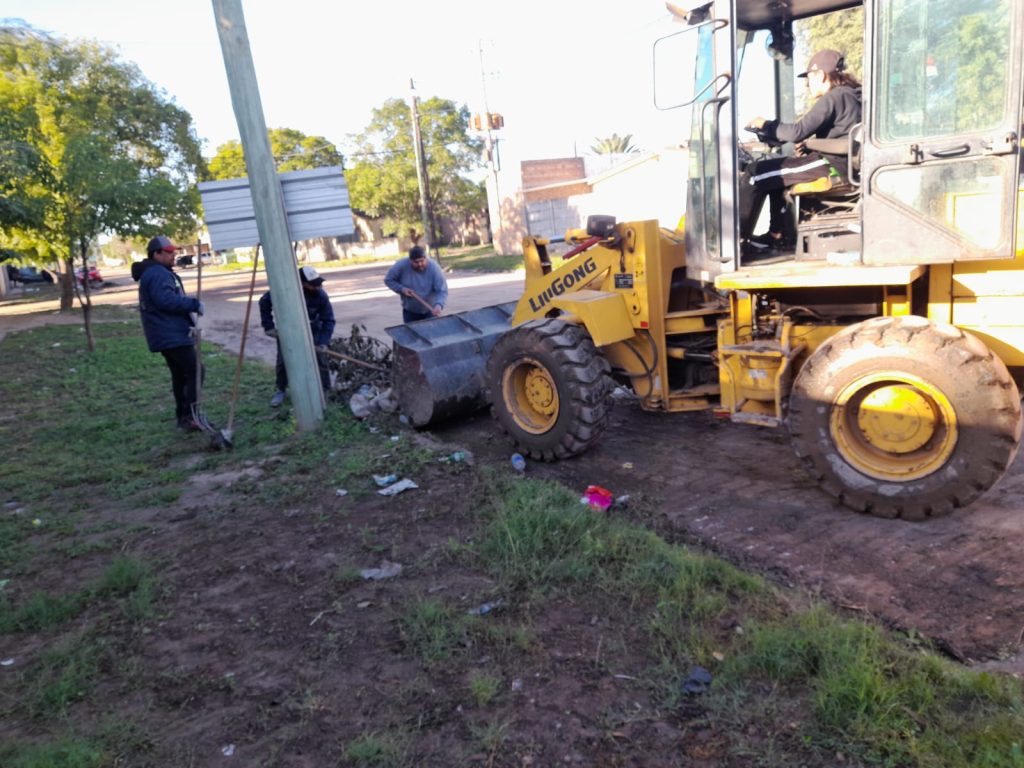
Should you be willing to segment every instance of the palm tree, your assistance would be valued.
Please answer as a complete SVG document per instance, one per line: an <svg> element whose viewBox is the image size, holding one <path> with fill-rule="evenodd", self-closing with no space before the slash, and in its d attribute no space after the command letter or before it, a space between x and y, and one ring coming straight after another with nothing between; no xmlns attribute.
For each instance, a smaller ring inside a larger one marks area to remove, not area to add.
<svg viewBox="0 0 1024 768"><path fill-rule="evenodd" d="M613 133L610 137L602 139L595 138L596 144L591 147L591 151L598 155L603 154L627 154L638 153L640 150L631 144L632 135L630 134L620 137L617 133Z"/></svg>

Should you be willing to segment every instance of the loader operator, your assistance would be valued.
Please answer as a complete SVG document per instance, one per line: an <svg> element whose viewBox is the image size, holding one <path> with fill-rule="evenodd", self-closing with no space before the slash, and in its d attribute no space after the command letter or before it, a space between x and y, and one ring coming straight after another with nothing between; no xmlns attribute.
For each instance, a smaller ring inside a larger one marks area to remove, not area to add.
<svg viewBox="0 0 1024 768"><path fill-rule="evenodd" d="M182 280L172 271L177 247L167 236L155 236L147 243L147 259L132 264L132 276L139 284L138 293L140 314L145 337L150 351L162 354L170 371L178 430L188 432L198 430L192 411L197 400L198 378L202 374L198 369L193 331L195 324L191 313L203 316L203 303L186 295Z"/></svg>
<svg viewBox="0 0 1024 768"><path fill-rule="evenodd" d="M445 276L437 263L428 259L422 247L417 245L410 248L409 256L395 262L386 274L384 281L388 288L401 296L404 324L432 317L440 316L447 300L448 290Z"/></svg>
<svg viewBox="0 0 1024 768"><path fill-rule="evenodd" d="M330 389L330 377L326 353L326 345L330 342L336 323L334 313L328 295L321 287L324 281L315 268L308 265L299 270L300 280L312 337L316 350L317 363L322 387L325 392ZM259 304L261 324L266 334L277 341L277 350L275 368L276 390L269 403L272 408L279 408L285 401L288 379L280 342L274 318L271 292L267 291L260 297Z"/></svg>
<svg viewBox="0 0 1024 768"><path fill-rule="evenodd" d="M741 237L745 238L745 250L748 255L790 250L795 246L787 238L785 188L834 174L833 170L845 177L847 173L845 157L831 156L827 159L817 152L806 150L801 143L809 138L844 139L861 120L861 84L845 71L844 56L836 50L824 49L814 54L806 71L798 76L805 79L813 105L807 113L793 124L756 117L748 127L759 132L769 142L797 142L797 155L790 157L769 158L750 164L740 179L740 217ZM761 235L750 236L766 195L769 199L769 231Z"/></svg>

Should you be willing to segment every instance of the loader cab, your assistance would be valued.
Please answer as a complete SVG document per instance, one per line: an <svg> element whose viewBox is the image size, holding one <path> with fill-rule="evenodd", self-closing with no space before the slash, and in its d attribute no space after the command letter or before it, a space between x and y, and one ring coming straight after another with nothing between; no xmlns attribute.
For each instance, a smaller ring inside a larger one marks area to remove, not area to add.
<svg viewBox="0 0 1024 768"><path fill-rule="evenodd" d="M690 164L687 186L686 243L688 277L705 282L730 271L773 268L744 259L737 208L744 168L759 156L792 153L793 146L763 147L743 127L755 115L791 122L810 106L803 100L798 79L815 47L835 47L822 33L830 19L855 14L861 19L862 65L854 74L862 81L863 122L844 148L852 170L833 201L819 189L791 190L789 210L796 246L788 258L824 266L926 264L1014 258L1016 252L1020 146L1024 4L993 0L961 0L851 3L847 0L793 0L770 4L757 0L718 1L669 7L689 28L680 33L694 52L691 97L678 103L691 108ZM659 70L656 48L655 79L669 76Z"/></svg>

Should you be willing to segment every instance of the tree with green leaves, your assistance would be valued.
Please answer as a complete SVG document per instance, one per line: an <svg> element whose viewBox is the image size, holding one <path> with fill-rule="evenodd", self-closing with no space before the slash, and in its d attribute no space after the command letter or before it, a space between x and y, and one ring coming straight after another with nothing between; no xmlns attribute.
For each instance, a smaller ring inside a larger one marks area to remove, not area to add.
<svg viewBox="0 0 1024 768"><path fill-rule="evenodd" d="M40 264L62 263L62 311L72 308L75 258L87 269L87 256L100 234L109 233L130 237L146 237L159 232L190 236L195 230L199 198L193 182L204 165L190 116L145 78L134 64L119 60L115 51L93 43L58 40L28 27L0 26L0 141L4 142L0 163L13 163L17 173L0 184L0 234L9 248ZM87 281L81 301L90 350L94 347L91 330L91 303Z"/></svg>
<svg viewBox="0 0 1024 768"><path fill-rule="evenodd" d="M320 136L308 136L298 130L287 128L268 129L269 143L278 171L282 172L343 165L343 157L334 144ZM232 140L217 148L216 155L209 161L208 170L209 178L219 180L245 177L247 174L241 142Z"/></svg>
<svg viewBox="0 0 1024 768"><path fill-rule="evenodd" d="M346 174L353 206L371 216L382 218L386 229L393 231L406 231L420 226L420 208L410 105L402 99L392 98L373 111L371 121L365 130L352 140L357 150L349 156L357 161ZM486 207L486 196L482 186L465 176L480 165L482 142L469 134L469 113L467 108L437 96L418 102L426 166L430 182L430 205L435 214L456 217L481 211Z"/></svg>
<svg viewBox="0 0 1024 768"><path fill-rule="evenodd" d="M599 155L608 154L631 154L638 153L640 150L631 144L632 134L627 134L621 137L617 133L613 133L611 136L603 139L594 139L597 143L591 147L591 151L595 154Z"/></svg>
<svg viewBox="0 0 1024 768"><path fill-rule="evenodd" d="M864 32L864 16L862 7L857 7L811 17L794 24L796 35L808 59L816 51L827 48L839 51L845 56L846 70L860 80L863 72ZM796 63L801 73L806 61Z"/></svg>

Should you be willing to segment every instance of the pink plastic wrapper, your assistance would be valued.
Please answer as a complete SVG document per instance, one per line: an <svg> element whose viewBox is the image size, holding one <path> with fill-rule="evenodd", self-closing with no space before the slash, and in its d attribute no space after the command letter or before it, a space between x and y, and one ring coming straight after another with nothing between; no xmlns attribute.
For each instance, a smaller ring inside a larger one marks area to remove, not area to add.
<svg viewBox="0 0 1024 768"><path fill-rule="evenodd" d="M605 488L595 485L589 485L580 501L589 505L590 507L602 510L607 510L612 504L614 500L613 494Z"/></svg>

